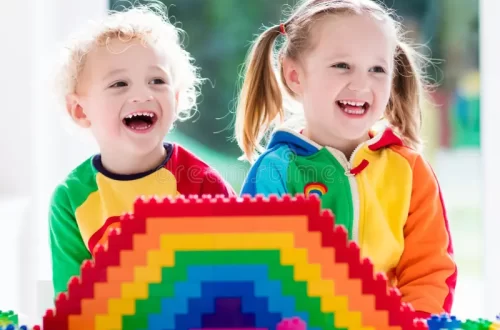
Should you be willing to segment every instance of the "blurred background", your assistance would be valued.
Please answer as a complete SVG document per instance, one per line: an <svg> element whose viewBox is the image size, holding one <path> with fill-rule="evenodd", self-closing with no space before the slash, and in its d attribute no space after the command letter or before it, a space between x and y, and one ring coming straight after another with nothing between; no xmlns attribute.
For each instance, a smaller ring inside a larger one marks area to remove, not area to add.
<svg viewBox="0 0 500 330"><path fill-rule="evenodd" d="M3 101L0 116L4 121L0 136L1 163L0 180L0 248L4 267L0 274L0 310L13 309L19 312L28 320L36 322L51 303L51 275L47 228L48 199L54 187L71 169L97 150L90 137L66 123L64 110L52 96L51 81L59 50L68 35L89 19L97 19L105 15L108 9L120 9L124 2L112 0L23 0L6 2L0 13L0 26L6 32L0 59L0 91ZM484 281L489 275L485 273L486 260L491 263L495 256L484 253L486 217L483 213L483 164L481 140L481 111L479 60L479 29L480 17L478 0L386 0L385 4L395 10L408 30L408 37L423 45L422 50L436 60L428 73L439 86L431 96L435 104L425 107L423 134L426 142L425 153L432 164L441 183L448 212L459 270L454 313L461 318L491 317L500 311L500 297L487 296ZM168 139L179 142L212 165L239 191L249 165L237 160L241 153L232 139L234 102L241 68L250 43L263 27L279 23L286 5L294 5L294 0L166 0L171 15L187 33L186 46L202 69L201 75L209 80L203 87L197 116L184 123L178 123Z"/></svg>

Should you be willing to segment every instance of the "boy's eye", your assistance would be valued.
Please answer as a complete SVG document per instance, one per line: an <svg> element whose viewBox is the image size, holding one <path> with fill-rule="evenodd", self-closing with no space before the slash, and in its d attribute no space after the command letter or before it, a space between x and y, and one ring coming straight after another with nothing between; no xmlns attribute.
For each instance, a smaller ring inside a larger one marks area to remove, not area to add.
<svg viewBox="0 0 500 330"><path fill-rule="evenodd" d="M349 69L349 65L346 63L338 63L333 65L332 66L332 67L342 69Z"/></svg>
<svg viewBox="0 0 500 330"><path fill-rule="evenodd" d="M122 81L117 81L119 82L116 82L111 85L110 84L110 88L114 88L125 87L128 85L126 82Z"/></svg>
<svg viewBox="0 0 500 330"><path fill-rule="evenodd" d="M157 79L154 79L150 82L153 84L165 84L165 81L164 80L160 78L155 78Z"/></svg>

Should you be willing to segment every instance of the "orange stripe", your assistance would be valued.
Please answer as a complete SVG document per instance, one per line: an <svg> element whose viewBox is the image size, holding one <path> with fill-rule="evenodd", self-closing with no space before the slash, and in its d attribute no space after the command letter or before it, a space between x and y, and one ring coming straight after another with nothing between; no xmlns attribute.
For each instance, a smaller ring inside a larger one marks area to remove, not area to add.
<svg viewBox="0 0 500 330"><path fill-rule="evenodd" d="M403 300L410 302L417 311L432 313L450 312L456 281L456 266L453 260L453 249L449 227L439 185L431 168L419 154L408 148L395 146L390 148L406 159L413 171L413 179L412 196L408 218L405 227L405 249L396 271L399 286L403 296Z"/></svg>
<svg viewBox="0 0 500 330"><path fill-rule="evenodd" d="M316 263L321 265L322 278L335 280L335 294L349 297L349 310L361 312L363 325L389 328L387 311L375 311L375 297L362 294L361 283L359 279L349 279L348 274L348 265L334 263L334 248L322 248L320 241L320 233L308 232L308 221L306 216L299 216L247 217L239 217L204 217L200 222L200 218L159 218L147 219L146 234L134 236L134 251L123 251L120 256L121 266L108 269L108 283L95 284L95 296L98 300L93 299L85 302L82 306L81 319L75 319L75 323L87 318L86 315L107 314L107 299L121 297L120 287L123 282L133 282L135 267L147 264L148 252L159 249L161 233L226 233L291 232L295 234L296 248L303 248L307 250L309 263Z"/></svg>

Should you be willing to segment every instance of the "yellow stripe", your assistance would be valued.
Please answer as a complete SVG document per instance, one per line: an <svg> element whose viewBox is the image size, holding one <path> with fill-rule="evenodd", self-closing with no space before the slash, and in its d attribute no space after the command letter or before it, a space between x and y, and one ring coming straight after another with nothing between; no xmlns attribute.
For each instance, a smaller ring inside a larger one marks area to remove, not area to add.
<svg viewBox="0 0 500 330"><path fill-rule="evenodd" d="M412 185L412 172L407 160L388 148L374 152L366 148L356 154L354 162L359 163L364 159L368 160L369 164L356 178L358 186L360 207L359 218L359 243L362 255L371 259L377 272L388 272L397 265L404 248L404 241L403 228L408 216Z"/></svg>
<svg viewBox="0 0 500 330"><path fill-rule="evenodd" d="M490 325L489 330L500 330L500 322L494 322Z"/></svg>
<svg viewBox="0 0 500 330"><path fill-rule="evenodd" d="M122 299L108 300L108 315L96 315L95 330L101 330L122 329L122 315L133 315L135 311L135 300L148 298L148 288L149 282L159 282L158 270L162 267L172 267L174 263L174 251L217 250L258 250L277 249L281 251L281 262L285 265L293 265L295 273L294 280L299 281L308 281L308 294L320 297L322 311L335 313L336 326L350 329L369 330L375 330L371 327L363 327L361 323L361 316L359 312L353 311L348 311L348 297L335 296L335 286L333 280L325 280L321 278L321 270L320 265L307 263L307 250L294 248L294 235L290 233L252 233L252 234L168 235L161 235L160 251L150 251L148 257L149 265L145 267L136 267L134 283L122 283Z"/></svg>
<svg viewBox="0 0 500 330"><path fill-rule="evenodd" d="M138 196L173 196L178 195L175 176L169 171L164 168L152 174L138 180L120 181L111 179L99 173L97 174L96 179L98 190L89 195L87 199L76 211L76 220L80 229L84 243L88 245L88 241L93 234L102 227L108 218L114 216L120 216L125 213L133 211L133 205Z"/></svg>

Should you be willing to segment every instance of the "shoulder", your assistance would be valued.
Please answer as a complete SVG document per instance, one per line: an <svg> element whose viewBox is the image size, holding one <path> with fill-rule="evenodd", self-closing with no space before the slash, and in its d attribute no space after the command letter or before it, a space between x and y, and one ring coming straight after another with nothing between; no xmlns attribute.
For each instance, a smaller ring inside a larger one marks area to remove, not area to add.
<svg viewBox="0 0 500 330"><path fill-rule="evenodd" d="M416 150L406 146L400 145L394 145L389 147L390 151L394 152L395 153L407 161L411 168L413 168L416 166L429 166L428 163L422 154L422 153Z"/></svg>
<svg viewBox="0 0 500 330"><path fill-rule="evenodd" d="M412 173L414 183L419 183L418 187L422 185L420 183L424 183L433 187L438 188L437 177L431 165L430 164L419 151L413 149L405 146L391 146L390 149L391 151L396 153L406 161Z"/></svg>
<svg viewBox="0 0 500 330"><path fill-rule="evenodd" d="M284 144L282 145L277 145L267 150L261 155L259 157L252 166L252 168L258 168L256 167L265 168L267 167L278 168L286 169L289 165L297 156L296 152L289 146Z"/></svg>
<svg viewBox="0 0 500 330"><path fill-rule="evenodd" d="M296 155L293 149L286 145L277 145L263 152L252 165L247 176L247 180L259 181L268 179L272 177L286 178L290 163L295 159Z"/></svg>
<svg viewBox="0 0 500 330"><path fill-rule="evenodd" d="M76 167L68 174L64 178L58 182L52 193L51 200L51 205L71 204L71 197L78 194L83 191L95 186L96 186L95 178L96 172L92 165L92 157L90 157Z"/></svg>
<svg viewBox="0 0 500 330"><path fill-rule="evenodd" d="M172 150L170 158L167 164L168 169L174 172L180 173L181 172L189 173L188 175L198 178L203 177L217 173L209 164L196 155L191 151L184 147L178 144L172 143Z"/></svg>
<svg viewBox="0 0 500 330"><path fill-rule="evenodd" d="M234 192L229 184L225 181L223 177L218 171L188 149L178 144L172 144L172 153L169 161L166 166L169 171L173 173L177 180L180 192L183 194L222 194L227 196L234 195Z"/></svg>
<svg viewBox="0 0 500 330"><path fill-rule="evenodd" d="M266 150L252 165L243 183L243 186L240 194L247 194L251 195L276 193L279 194L286 193L286 183L288 175L288 169L290 164L296 156L296 153L288 146L283 144L274 146Z"/></svg>

